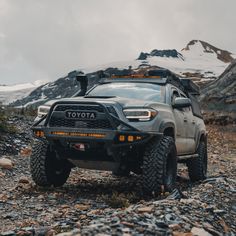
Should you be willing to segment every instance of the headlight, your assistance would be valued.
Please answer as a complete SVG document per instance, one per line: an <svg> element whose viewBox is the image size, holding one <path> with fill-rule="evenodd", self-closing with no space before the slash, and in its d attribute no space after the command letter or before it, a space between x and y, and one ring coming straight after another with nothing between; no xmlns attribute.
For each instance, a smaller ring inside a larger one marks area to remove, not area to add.
<svg viewBox="0 0 236 236"><path fill-rule="evenodd" d="M138 108L140 109L135 108L132 108L128 109L124 109L123 112L127 119L131 121L147 121L151 120L156 116L158 112L156 110L149 108Z"/></svg>
<svg viewBox="0 0 236 236"><path fill-rule="evenodd" d="M43 117L43 116L47 115L48 111L49 113L50 107L51 106L41 105L43 106L39 106L38 109L38 114L37 114L39 118Z"/></svg>

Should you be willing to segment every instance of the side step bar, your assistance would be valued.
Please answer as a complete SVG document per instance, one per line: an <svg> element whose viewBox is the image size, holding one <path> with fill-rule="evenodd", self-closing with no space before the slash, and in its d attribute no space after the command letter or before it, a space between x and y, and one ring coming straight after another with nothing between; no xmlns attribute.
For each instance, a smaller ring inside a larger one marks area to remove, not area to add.
<svg viewBox="0 0 236 236"><path fill-rule="evenodd" d="M187 155L177 156L178 161L179 160L183 160L192 158L196 158L200 155L196 154L191 154L193 155Z"/></svg>

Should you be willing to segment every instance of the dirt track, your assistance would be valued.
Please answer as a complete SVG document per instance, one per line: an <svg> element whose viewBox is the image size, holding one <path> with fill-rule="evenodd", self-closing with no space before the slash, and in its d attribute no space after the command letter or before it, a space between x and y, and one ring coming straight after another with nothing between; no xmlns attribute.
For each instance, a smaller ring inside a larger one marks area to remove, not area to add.
<svg viewBox="0 0 236 236"><path fill-rule="evenodd" d="M55 189L51 188L43 189L34 185L31 180L29 170L29 159L30 149L24 148L20 155L7 155L15 164L12 170L0 169L0 232L11 231L18 232L39 233L43 235L47 232L52 234L75 229L77 234L90 235L97 233L116 234L129 234L178 235L182 232L192 232L188 235L208 233L212 235L220 235L224 234L233 235L236 231L236 134L236 126L220 127L208 126L208 133L209 177L205 182L193 184L189 181L185 166L179 165L178 185L183 195L181 199L175 200L168 195L157 198L145 198L141 195L140 178L134 174L127 178L115 178L108 172L74 170L65 186ZM23 133L28 132L26 128Z"/></svg>

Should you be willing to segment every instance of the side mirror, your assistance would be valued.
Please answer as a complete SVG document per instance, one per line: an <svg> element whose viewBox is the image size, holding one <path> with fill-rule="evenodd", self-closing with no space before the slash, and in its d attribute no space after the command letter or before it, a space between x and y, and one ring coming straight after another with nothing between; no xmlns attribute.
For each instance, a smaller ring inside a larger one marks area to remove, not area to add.
<svg viewBox="0 0 236 236"><path fill-rule="evenodd" d="M191 105L191 100L188 98L180 97L176 97L173 102L173 105L172 103L173 108L181 108L190 107Z"/></svg>

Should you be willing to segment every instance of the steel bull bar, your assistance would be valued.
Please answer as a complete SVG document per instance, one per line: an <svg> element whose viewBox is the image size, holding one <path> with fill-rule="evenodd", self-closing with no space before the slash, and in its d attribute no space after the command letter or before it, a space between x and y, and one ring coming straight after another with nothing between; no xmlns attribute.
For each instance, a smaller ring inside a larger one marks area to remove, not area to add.
<svg viewBox="0 0 236 236"><path fill-rule="evenodd" d="M107 107L103 104L93 101L88 103L91 105L97 105L102 107L106 116L111 124L112 128L111 130L105 129L98 129L78 128L56 127L50 127L49 122L55 106L60 105L67 105L69 104L76 105L79 103L76 101L71 101L69 102L65 101L61 101L53 104L48 113L48 114L41 118L33 124L31 128L34 134L34 137L40 139L54 140L58 140L72 142L98 142L109 143L112 145L120 146L140 144L145 143L149 140L154 137L160 137L164 134L157 132L143 132L127 123L110 113ZM123 125L128 130L124 130L117 127L118 126L115 122ZM86 106L87 102L80 101L79 104L82 104ZM42 125L39 124L45 120L44 124Z"/></svg>

